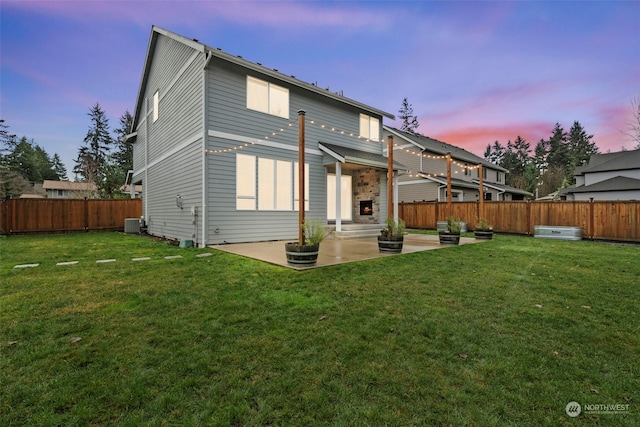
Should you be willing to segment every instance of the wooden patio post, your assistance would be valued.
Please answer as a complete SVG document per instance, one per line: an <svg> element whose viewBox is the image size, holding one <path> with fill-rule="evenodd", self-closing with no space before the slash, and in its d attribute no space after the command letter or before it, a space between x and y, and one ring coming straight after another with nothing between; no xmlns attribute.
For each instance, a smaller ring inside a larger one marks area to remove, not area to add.
<svg viewBox="0 0 640 427"><path fill-rule="evenodd" d="M479 201L479 217L481 218L485 218L484 215L484 201L483 180L483 168L482 164L478 165L479 187L479 194L480 192Z"/></svg>
<svg viewBox="0 0 640 427"><path fill-rule="evenodd" d="M393 205L393 143L393 135L388 135L388 179L387 186L388 200L387 204L388 206L388 210L387 217L390 218L394 216L393 213L394 212Z"/></svg>
<svg viewBox="0 0 640 427"><path fill-rule="evenodd" d="M449 152L446 154L447 164L447 195L446 199L447 203L447 207L448 215L451 216L452 214L452 194L451 171L451 166L452 158L451 160L451 155Z"/></svg>
<svg viewBox="0 0 640 427"><path fill-rule="evenodd" d="M303 225L305 218L305 138L305 116L306 112L303 110L298 110L298 117L299 130L298 141L298 149L299 153L298 160L298 184L299 190L298 194L299 200L299 216L298 239L299 246L304 244L304 238Z"/></svg>

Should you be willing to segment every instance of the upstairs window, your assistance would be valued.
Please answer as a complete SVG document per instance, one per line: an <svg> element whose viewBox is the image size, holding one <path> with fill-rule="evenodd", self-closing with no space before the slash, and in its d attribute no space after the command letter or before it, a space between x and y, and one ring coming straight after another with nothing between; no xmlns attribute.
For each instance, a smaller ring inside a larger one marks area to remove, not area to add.
<svg viewBox="0 0 640 427"><path fill-rule="evenodd" d="M379 141L379 119L364 114L360 114L360 137L366 138L375 141Z"/></svg>
<svg viewBox="0 0 640 427"><path fill-rule="evenodd" d="M271 83L257 79L247 75L247 108L287 119L289 118L289 90Z"/></svg>
<svg viewBox="0 0 640 427"><path fill-rule="evenodd" d="M503 173L499 171L496 172L497 182L501 183L502 181L503 183Z"/></svg>

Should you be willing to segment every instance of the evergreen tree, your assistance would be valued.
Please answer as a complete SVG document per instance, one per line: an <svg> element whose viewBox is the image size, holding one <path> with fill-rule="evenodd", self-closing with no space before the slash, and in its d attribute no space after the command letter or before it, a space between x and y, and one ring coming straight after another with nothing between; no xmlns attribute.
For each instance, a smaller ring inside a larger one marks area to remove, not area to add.
<svg viewBox="0 0 640 427"><path fill-rule="evenodd" d="M534 149L533 162L540 173L543 173L548 167L548 163L547 159L548 155L548 141L541 139L536 145Z"/></svg>
<svg viewBox="0 0 640 427"><path fill-rule="evenodd" d="M485 160L497 165L501 165L505 155L506 149L496 140L493 145L487 145L484 155Z"/></svg>
<svg viewBox="0 0 640 427"><path fill-rule="evenodd" d="M592 141L594 135L588 135L581 125L578 121L575 121L569 132L569 148L571 160L571 183L573 179L573 172L577 166L581 166L587 163L592 155L600 152L594 141Z"/></svg>
<svg viewBox="0 0 640 427"><path fill-rule="evenodd" d="M126 111L120 118L120 127L114 131L115 134L116 150L113 156L116 163L125 173L133 168L133 147L131 143L125 141L126 136L132 132L133 118L129 111Z"/></svg>
<svg viewBox="0 0 640 427"><path fill-rule="evenodd" d="M552 135L548 142L548 149L547 162L549 168L553 167L562 169L565 173L565 178L571 171L571 158L567 141L569 137L560 124L556 123L552 133Z"/></svg>
<svg viewBox="0 0 640 427"><path fill-rule="evenodd" d="M8 126L4 124L5 120L0 118L0 164L2 164L4 156L3 153L11 150L14 148L16 141L16 135L10 134L8 130Z"/></svg>
<svg viewBox="0 0 640 427"><path fill-rule="evenodd" d="M90 118L91 124L87 133L84 139L84 145L79 148L77 157L75 161L74 173L87 182L95 182L98 173L107 160L110 151L113 144L113 140L110 134L108 118L98 103L90 109L88 114Z"/></svg>
<svg viewBox="0 0 640 427"><path fill-rule="evenodd" d="M95 180L99 195L101 198L114 199L112 198L124 197L120 190L120 188L124 185L126 173L122 169L115 161L113 158L109 158L103 165Z"/></svg>
<svg viewBox="0 0 640 427"><path fill-rule="evenodd" d="M60 180L64 181L68 180L66 167L65 167L57 153L54 153L54 155L52 159L52 164L53 170L57 176L57 179Z"/></svg>
<svg viewBox="0 0 640 427"><path fill-rule="evenodd" d="M399 118L402 119L403 123L400 130L412 133L416 133L416 131L419 126L417 116L414 115L412 106L406 97L403 100L402 105L399 111Z"/></svg>

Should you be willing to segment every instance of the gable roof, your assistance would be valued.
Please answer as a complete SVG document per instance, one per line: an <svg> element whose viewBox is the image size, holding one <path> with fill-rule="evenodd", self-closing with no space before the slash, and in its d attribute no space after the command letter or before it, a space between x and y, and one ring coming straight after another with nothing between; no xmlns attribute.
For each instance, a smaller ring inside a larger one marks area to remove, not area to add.
<svg viewBox="0 0 640 427"><path fill-rule="evenodd" d="M64 181L44 180L42 187L45 190L57 190L80 191L96 191L97 189L96 185L92 183Z"/></svg>
<svg viewBox="0 0 640 427"><path fill-rule="evenodd" d="M349 163L384 169L388 169L388 158L382 155L331 144L320 142L318 147L322 152L343 163ZM408 171L407 167L395 161L393 162L394 170Z"/></svg>
<svg viewBox="0 0 640 427"><path fill-rule="evenodd" d="M322 89L312 83L308 83L291 76L281 73L276 69L270 69L265 67L258 63L254 63L243 59L240 55L235 56L225 52L218 48L213 48L201 43L197 40L188 38L154 25L152 28L136 104L134 116L132 133L137 127L143 102L146 81L150 72L153 53L159 36L162 35L184 44L192 48L197 51L205 53L210 57L215 57L237 65L302 89L311 92L330 98L344 104L352 106L364 111L377 115L395 119L394 115L367 105L326 89Z"/></svg>
<svg viewBox="0 0 640 427"><path fill-rule="evenodd" d="M635 150L610 153L595 154L590 157L588 164L577 167L574 172L574 176L579 176L588 173L612 171L636 169L640 169L640 149Z"/></svg>
<svg viewBox="0 0 640 427"><path fill-rule="evenodd" d="M385 125L383 129L414 145L421 150L433 152L437 154L444 155L450 153L452 158L456 160L473 164L480 164L502 172L509 173L507 169L492 163L478 156L459 147L431 138L423 135L407 132Z"/></svg>
<svg viewBox="0 0 640 427"><path fill-rule="evenodd" d="M616 177L601 181L587 186L569 187L561 190L559 194L564 195L570 193L604 192L617 191L629 191L640 190L640 180L622 176L616 176Z"/></svg>

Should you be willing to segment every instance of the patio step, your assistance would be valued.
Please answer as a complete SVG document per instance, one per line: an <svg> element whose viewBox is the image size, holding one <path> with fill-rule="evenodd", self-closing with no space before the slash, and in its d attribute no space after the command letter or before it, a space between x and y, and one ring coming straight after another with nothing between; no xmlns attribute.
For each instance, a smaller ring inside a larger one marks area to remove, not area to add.
<svg viewBox="0 0 640 427"><path fill-rule="evenodd" d="M373 237L380 235L380 231L385 227L380 224L343 224L340 232L334 230L332 234L332 238L340 240Z"/></svg>

